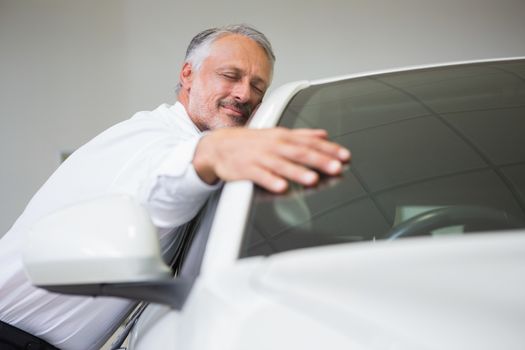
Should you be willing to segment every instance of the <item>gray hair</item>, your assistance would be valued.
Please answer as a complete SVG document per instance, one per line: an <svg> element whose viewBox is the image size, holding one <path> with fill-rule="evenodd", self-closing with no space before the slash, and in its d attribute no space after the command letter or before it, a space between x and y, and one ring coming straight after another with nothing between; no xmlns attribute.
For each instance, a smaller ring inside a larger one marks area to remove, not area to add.
<svg viewBox="0 0 525 350"><path fill-rule="evenodd" d="M238 24L236 25L229 25L221 27L207 29L197 34L191 41L187 49L184 61L185 62L191 63L193 69L197 71L199 70L203 62L208 56L210 52L211 46L216 40L227 35L237 34L238 35L242 35L253 40L262 48L263 48L273 69L275 58L270 42L263 33L248 25L244 24ZM176 94L180 91L181 86L180 81L176 87Z"/></svg>

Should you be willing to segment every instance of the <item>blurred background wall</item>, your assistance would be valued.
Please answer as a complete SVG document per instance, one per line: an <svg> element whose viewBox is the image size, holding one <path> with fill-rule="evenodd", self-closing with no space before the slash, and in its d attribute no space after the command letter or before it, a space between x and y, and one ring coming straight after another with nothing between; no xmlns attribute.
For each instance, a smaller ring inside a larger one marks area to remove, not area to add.
<svg viewBox="0 0 525 350"><path fill-rule="evenodd" d="M150 1L126 0L0 0L0 237L7 231L35 192L60 163L62 153L72 151L109 126L129 117L136 111L153 109L160 104L174 102L174 91L186 46L193 35L205 28L231 23L249 23L264 32L272 41L277 57L273 88L289 81L320 78L363 71L403 66L464 60L525 55L525 0L308 0L177 1L161 0Z"/></svg>

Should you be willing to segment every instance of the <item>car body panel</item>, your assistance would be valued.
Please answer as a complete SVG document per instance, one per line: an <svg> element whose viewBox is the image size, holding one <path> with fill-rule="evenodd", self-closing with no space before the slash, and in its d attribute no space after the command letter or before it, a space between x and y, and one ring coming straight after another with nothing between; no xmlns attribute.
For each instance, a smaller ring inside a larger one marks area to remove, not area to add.
<svg viewBox="0 0 525 350"><path fill-rule="evenodd" d="M308 80L309 86L325 84L351 79L370 76L391 73L404 72L424 69L445 67L475 64L479 63L502 62L525 59L525 56L520 56L516 57L512 57L492 58L473 60L457 61L418 65L394 68L380 70L370 71L338 76L329 78L317 79L309 81Z"/></svg>

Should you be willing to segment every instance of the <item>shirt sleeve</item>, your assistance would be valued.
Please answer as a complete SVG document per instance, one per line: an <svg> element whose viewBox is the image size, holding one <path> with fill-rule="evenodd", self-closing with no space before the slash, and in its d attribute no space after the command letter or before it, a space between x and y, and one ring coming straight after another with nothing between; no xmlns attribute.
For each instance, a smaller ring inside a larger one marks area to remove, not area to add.
<svg viewBox="0 0 525 350"><path fill-rule="evenodd" d="M183 224L194 217L212 192L220 187L221 183L209 185L201 180L193 166L192 161L196 146L202 135L181 143L169 151L160 164L156 172L149 177L149 181L145 181L140 190L139 198L148 211L155 226L165 229L169 229Z"/></svg>

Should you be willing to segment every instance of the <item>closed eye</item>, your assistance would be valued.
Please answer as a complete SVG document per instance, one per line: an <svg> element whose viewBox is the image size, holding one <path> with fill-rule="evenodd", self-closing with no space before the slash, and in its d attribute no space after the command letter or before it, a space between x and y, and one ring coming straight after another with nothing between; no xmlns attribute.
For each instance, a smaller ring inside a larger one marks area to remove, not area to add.
<svg viewBox="0 0 525 350"><path fill-rule="evenodd" d="M221 73L221 76L227 79L228 80L235 81L239 79L239 76L235 74L229 73Z"/></svg>
<svg viewBox="0 0 525 350"><path fill-rule="evenodd" d="M264 94L264 93L263 89L259 87L256 85L253 84L251 85L254 90L258 93L260 94Z"/></svg>

